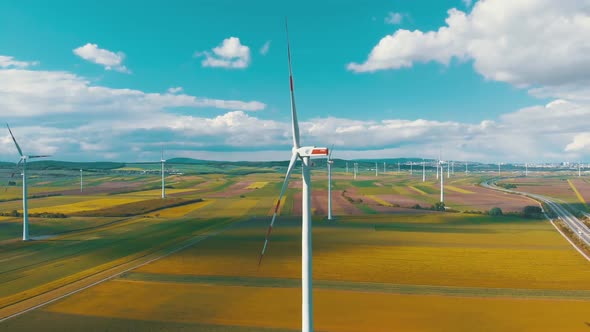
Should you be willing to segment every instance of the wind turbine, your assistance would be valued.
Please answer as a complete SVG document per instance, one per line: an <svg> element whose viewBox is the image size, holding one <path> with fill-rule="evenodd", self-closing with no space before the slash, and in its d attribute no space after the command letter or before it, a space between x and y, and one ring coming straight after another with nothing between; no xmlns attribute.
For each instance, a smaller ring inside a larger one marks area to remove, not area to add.
<svg viewBox="0 0 590 332"><path fill-rule="evenodd" d="M422 182L425 182L426 177L425 174L425 162L423 158L422 165L423 170L422 175L423 175L422 178Z"/></svg>
<svg viewBox="0 0 590 332"><path fill-rule="evenodd" d="M160 159L161 167L161 178L162 188L161 197L162 199L166 198L165 183L165 165L166 161L164 158L164 151L162 148L161 157L161 161Z"/></svg>
<svg viewBox="0 0 590 332"><path fill-rule="evenodd" d="M501 163L498 163L498 176L501 176Z"/></svg>
<svg viewBox="0 0 590 332"><path fill-rule="evenodd" d="M350 173L349 172L348 162L346 162L346 174Z"/></svg>
<svg viewBox="0 0 590 332"><path fill-rule="evenodd" d="M333 149L333 145L329 152L327 160L328 176L328 221L330 221L333 219L332 216L332 195L331 191L332 187L331 180L332 173L331 170L333 162L332 158L331 160L331 156Z"/></svg>
<svg viewBox="0 0 590 332"><path fill-rule="evenodd" d="M80 192L83 192L83 171L84 170L80 169Z"/></svg>
<svg viewBox="0 0 590 332"><path fill-rule="evenodd" d="M280 194L276 204L272 219L268 229L266 235L259 261L259 267L267 247L269 238L280 204L282 198L288 186L289 178L297 160L300 159L302 163L302 253L302 332L308 332L313 331L313 312L312 289L312 246L311 217L311 189L310 166L310 158L313 156L328 156L328 148L317 148L314 146L300 147L300 135L295 103L290 48L288 34L287 22L285 22L286 26L288 62L289 66L290 90L293 142L292 155Z"/></svg>
<svg viewBox="0 0 590 332"><path fill-rule="evenodd" d="M387 170L386 166L386 162L383 163L384 169L383 170L383 174L385 174Z"/></svg>
<svg viewBox="0 0 590 332"><path fill-rule="evenodd" d="M440 170L441 174L440 181L440 202L443 203L444 203L444 162L441 160L439 160Z"/></svg>
<svg viewBox="0 0 590 332"><path fill-rule="evenodd" d="M450 172L451 165L450 167L451 163L452 162L448 162L447 165L447 178L451 178L450 177L451 170Z"/></svg>
<svg viewBox="0 0 590 332"><path fill-rule="evenodd" d="M17 168L22 165L23 189L23 241L28 241L29 237L28 222L29 224L28 215L28 194L27 179L26 168L27 160L32 159L47 157L50 155L36 155L30 156L24 155L13 134L10 128L7 123L7 127L14 143L18 151L20 156L20 160L17 164Z"/></svg>
<svg viewBox="0 0 590 332"><path fill-rule="evenodd" d="M378 177L378 164L379 163L375 162L375 176Z"/></svg>
<svg viewBox="0 0 590 332"><path fill-rule="evenodd" d="M439 160L437 165L436 166L436 178L438 181L439 177L440 159L440 155L439 158Z"/></svg>
<svg viewBox="0 0 590 332"><path fill-rule="evenodd" d="M358 167L358 163L355 162L353 166L354 179L356 180L357 178Z"/></svg>

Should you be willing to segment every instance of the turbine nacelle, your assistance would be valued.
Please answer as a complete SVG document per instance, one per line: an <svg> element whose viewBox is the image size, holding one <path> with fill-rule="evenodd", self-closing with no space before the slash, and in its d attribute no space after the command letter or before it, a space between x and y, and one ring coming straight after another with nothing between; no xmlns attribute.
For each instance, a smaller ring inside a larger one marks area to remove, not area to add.
<svg viewBox="0 0 590 332"><path fill-rule="evenodd" d="M294 148L293 151L295 153L300 157L314 157L325 156L329 155L329 149L327 148L311 146L307 146L307 147Z"/></svg>

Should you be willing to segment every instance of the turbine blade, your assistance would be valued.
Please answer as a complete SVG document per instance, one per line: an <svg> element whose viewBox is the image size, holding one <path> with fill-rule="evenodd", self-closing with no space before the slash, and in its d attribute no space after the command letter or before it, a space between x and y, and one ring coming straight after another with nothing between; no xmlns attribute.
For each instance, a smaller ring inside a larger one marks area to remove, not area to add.
<svg viewBox="0 0 590 332"><path fill-rule="evenodd" d="M12 138L21 157L23 156L23 155L22 151L13 134L8 124L6 124L7 127Z"/></svg>
<svg viewBox="0 0 590 332"><path fill-rule="evenodd" d="M23 159L20 159L18 163L17 163L15 168L12 172L8 182L10 182L10 180L14 178L15 175L18 171L23 161ZM4 192L7 192L9 185L9 183L8 183L3 187L5 188Z"/></svg>
<svg viewBox="0 0 590 332"><path fill-rule="evenodd" d="M285 19L285 24L287 41L288 61L289 70L290 88L291 107L292 119L293 143L294 148L300 148L300 137L299 128L296 109L294 91L294 87L292 69L291 60L290 45L289 40L287 19Z"/></svg>
<svg viewBox="0 0 590 332"><path fill-rule="evenodd" d="M31 156L28 156L28 159L40 158L51 157L51 155L35 155Z"/></svg>
<svg viewBox="0 0 590 332"><path fill-rule="evenodd" d="M328 160L331 160L331 156L334 146L334 144L332 144L332 146L330 148L328 156Z"/></svg>
<svg viewBox="0 0 590 332"><path fill-rule="evenodd" d="M264 243L259 259L258 266L260 266L264 255L266 251L268 244L271 232L275 222L282 198L288 186L289 179L296 162L298 156L297 153L293 153L287 171L277 202L275 206L274 212L272 217L271 222L267 230Z"/></svg>

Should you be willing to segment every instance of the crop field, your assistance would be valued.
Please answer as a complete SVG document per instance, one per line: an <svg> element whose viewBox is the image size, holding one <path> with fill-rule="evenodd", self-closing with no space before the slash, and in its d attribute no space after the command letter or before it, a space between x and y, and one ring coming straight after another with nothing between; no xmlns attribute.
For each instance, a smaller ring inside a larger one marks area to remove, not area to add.
<svg viewBox="0 0 590 332"><path fill-rule="evenodd" d="M64 212L68 218L31 218L31 243L18 241L22 225L19 217L0 217L0 316L30 297L58 291L72 283L80 282L178 244L197 239L192 245L95 286L0 324L0 329L8 331L45 330L123 331L136 330L171 331L298 331L300 322L300 249L301 179L297 171L284 197L266 256L258 268L258 257L284 175L268 172L236 175L230 173L174 175L167 178L169 202L159 200L159 174L97 174L88 193L69 194L67 190L76 190L76 182L42 176L36 186L39 193L57 192L61 195L30 199L30 212ZM413 208L417 204L426 209L439 200L439 186L431 173L425 183L419 174L360 175L355 182L351 175L335 170L332 193L335 222L326 222L327 182L325 170L313 171L314 299L316 331L521 331L588 330L590 303L590 265L547 221L508 216L497 217L465 213L445 213ZM445 178L447 205L459 211L485 211L497 206L506 211L517 211L536 202L523 197L508 195L477 186L482 177L473 175ZM553 193L581 204L579 196L590 197L590 183L580 179L562 180L551 178L507 179L537 189L560 185ZM8 192L18 200L0 202L0 213L21 209L20 192L12 187ZM108 211L120 211L130 216L108 217ZM138 172L142 165L134 165L126 172ZM144 206L158 207L158 211L144 212ZM228 172L241 171L245 168L231 168Z"/></svg>

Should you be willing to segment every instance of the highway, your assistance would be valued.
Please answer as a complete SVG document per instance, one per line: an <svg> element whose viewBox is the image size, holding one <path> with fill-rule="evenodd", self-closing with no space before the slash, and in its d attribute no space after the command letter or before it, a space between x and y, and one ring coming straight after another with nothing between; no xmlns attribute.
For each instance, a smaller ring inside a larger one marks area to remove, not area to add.
<svg viewBox="0 0 590 332"><path fill-rule="evenodd" d="M556 202L557 200L549 197L540 195L523 192L502 188L490 183L494 180L489 180L481 183L482 186L490 189L497 190L513 194L526 196L540 202L546 203L549 207L558 217L561 220L571 229L573 233L577 235L586 245L590 246L590 229L585 224L560 204Z"/></svg>

